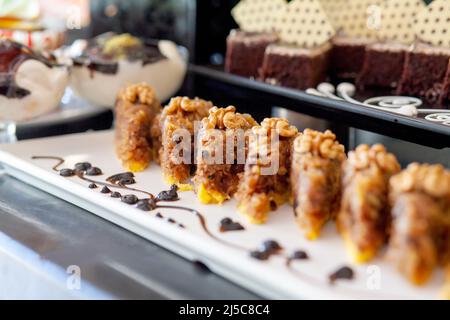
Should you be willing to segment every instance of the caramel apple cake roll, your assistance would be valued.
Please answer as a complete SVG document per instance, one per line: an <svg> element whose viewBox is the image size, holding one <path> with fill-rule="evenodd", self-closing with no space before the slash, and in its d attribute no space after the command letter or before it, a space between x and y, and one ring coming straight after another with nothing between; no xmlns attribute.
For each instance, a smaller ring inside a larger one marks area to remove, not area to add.
<svg viewBox="0 0 450 320"><path fill-rule="evenodd" d="M194 139L195 123L201 120L208 115L209 109L213 107L213 103L198 98L192 99L185 97L175 97L170 100L168 105L164 107L162 112L155 121L152 128L152 135L154 144L160 146L159 153L159 159L163 173L164 180L169 184L177 184L180 190L189 190L193 187L188 183L192 172L195 168L194 163Z"/></svg>
<svg viewBox="0 0 450 320"><path fill-rule="evenodd" d="M346 157L344 147L336 139L335 134L328 130L323 133L313 130L307 129L294 140L293 152L291 164L291 179L292 193L294 204L294 214L296 218L296 222L306 235L307 239L314 240L320 235L320 231L323 225L329 220L335 217L339 209L341 194L341 166Z"/></svg>
<svg viewBox="0 0 450 320"><path fill-rule="evenodd" d="M390 183L390 197L393 218L388 255L394 262L401 273L413 283L419 285L426 283L436 266L448 263L450 233L450 172L440 165L416 164L409 165L407 169L392 177Z"/></svg>
<svg viewBox="0 0 450 320"><path fill-rule="evenodd" d="M257 126L252 129L253 136L250 140L249 146L248 155L243 176L241 180L237 194L238 206L239 211L247 217L251 223L260 224L265 223L268 217L268 213L289 200L290 194L290 175L291 151L294 140L298 133L297 128L290 125L286 119L274 118L267 118L261 124L261 126Z"/></svg>
<svg viewBox="0 0 450 320"><path fill-rule="evenodd" d="M154 149L150 132L152 124L156 116L161 110L161 105L157 98L153 89L148 85L144 83L131 85L121 90L117 97L115 109L116 114L115 137L116 154L125 169L133 172L142 171L148 166L153 157Z"/></svg>
<svg viewBox="0 0 450 320"><path fill-rule="evenodd" d="M399 172L401 168L395 156L387 151L384 146L378 144L371 147L367 145L359 145L355 151L349 152L348 159L343 165L343 177L342 182L343 192L340 210L337 217L337 223L338 229L345 241L350 254L355 261L360 263L368 261L374 257L380 248L386 241L390 210L388 198L389 182L390 177Z"/></svg>
<svg viewBox="0 0 450 320"><path fill-rule="evenodd" d="M442 299L446 300L450 300L450 263L446 268L446 281L443 289L441 295Z"/></svg>
<svg viewBox="0 0 450 320"><path fill-rule="evenodd" d="M203 119L201 128L198 135L197 170L193 179L195 190L200 201L205 204L220 204L231 197L236 191L238 187L240 173L243 172L244 168L247 146L246 137L247 130L258 124L250 115L237 113L234 106L230 106L226 108L220 108L214 107L209 110L209 116Z"/></svg>

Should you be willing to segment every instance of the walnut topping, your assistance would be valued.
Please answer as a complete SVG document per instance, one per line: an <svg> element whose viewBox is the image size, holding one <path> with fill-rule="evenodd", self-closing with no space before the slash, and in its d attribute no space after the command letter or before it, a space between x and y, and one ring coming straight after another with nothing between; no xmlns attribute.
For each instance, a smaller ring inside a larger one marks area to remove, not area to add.
<svg viewBox="0 0 450 320"><path fill-rule="evenodd" d="M340 160L344 160L346 158L344 146L340 144L336 139L336 136L329 130L325 131L324 133L317 131L309 129L305 129L304 132L297 137L294 142L294 148L295 152L302 153L310 153L316 156L324 158Z"/></svg>
<svg viewBox="0 0 450 320"><path fill-rule="evenodd" d="M297 135L298 131L296 127L289 124L288 120L281 118L265 118L261 124L261 127L255 129L254 131L255 133L261 128L265 129L267 131L271 130L275 130L279 136L289 138L291 138Z"/></svg>
<svg viewBox="0 0 450 320"><path fill-rule="evenodd" d="M369 168L373 167L381 169L385 174L391 175L398 172L400 170L400 166L396 158L393 154L387 152L386 148L383 145L379 144L374 145L371 147L365 144L364 144L357 147L356 150L349 152L348 157L348 162L354 169L359 170L369 169Z"/></svg>
<svg viewBox="0 0 450 320"><path fill-rule="evenodd" d="M130 85L121 90L118 95L117 99L120 100L127 101L133 104L138 103L149 105L155 105L153 104L159 105L159 102L156 96L156 94L152 87L147 84L143 82L143 83L136 84Z"/></svg>
<svg viewBox="0 0 450 320"><path fill-rule="evenodd" d="M168 105L164 109L164 114L167 115L186 112L192 113L207 114L207 111L214 105L210 101L206 101L198 98L192 99L185 97L175 97L170 100Z"/></svg>
<svg viewBox="0 0 450 320"><path fill-rule="evenodd" d="M400 173L392 177L390 181L391 188L394 194L413 192L422 192L436 198L447 198L450 203L450 171L445 169L442 165L436 165L412 163L407 168Z"/></svg>
<svg viewBox="0 0 450 320"><path fill-rule="evenodd" d="M222 108L214 107L209 110L209 117L203 119L203 124L204 128L209 129L216 129L214 128L223 129L248 129L258 124L249 114L244 114L236 113L236 109L233 105L226 108Z"/></svg>

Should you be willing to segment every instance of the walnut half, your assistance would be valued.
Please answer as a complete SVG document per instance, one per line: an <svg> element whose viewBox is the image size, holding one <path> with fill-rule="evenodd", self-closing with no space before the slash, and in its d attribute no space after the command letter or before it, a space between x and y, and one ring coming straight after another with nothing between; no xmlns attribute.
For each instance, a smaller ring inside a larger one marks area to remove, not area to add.
<svg viewBox="0 0 450 320"><path fill-rule="evenodd" d="M300 153L310 153L313 155L328 159L344 160L346 158L344 146L337 141L335 135L329 130L322 132L317 131L309 129L305 129L294 141L294 151Z"/></svg>

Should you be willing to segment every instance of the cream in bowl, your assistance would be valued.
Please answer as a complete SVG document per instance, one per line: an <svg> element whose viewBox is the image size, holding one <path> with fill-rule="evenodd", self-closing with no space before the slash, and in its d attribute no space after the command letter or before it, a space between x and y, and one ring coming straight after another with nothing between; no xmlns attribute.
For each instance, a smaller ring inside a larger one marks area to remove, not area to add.
<svg viewBox="0 0 450 320"><path fill-rule="evenodd" d="M12 121L17 122L26 121L48 113L58 108L66 87L68 84L69 76L68 67L57 64L53 56L44 56L21 44L7 39L0 39L0 121Z"/></svg>
<svg viewBox="0 0 450 320"><path fill-rule="evenodd" d="M166 100L176 93L181 86L186 73L187 63L187 56L182 54L175 43L165 40L161 40L150 43L127 34L116 35L111 33L107 33L91 40L77 40L69 49L69 54L72 58L73 64L71 76L71 85L75 93L93 104L112 107L116 98L115 93L128 84L133 83L145 82L154 88L159 100Z"/></svg>

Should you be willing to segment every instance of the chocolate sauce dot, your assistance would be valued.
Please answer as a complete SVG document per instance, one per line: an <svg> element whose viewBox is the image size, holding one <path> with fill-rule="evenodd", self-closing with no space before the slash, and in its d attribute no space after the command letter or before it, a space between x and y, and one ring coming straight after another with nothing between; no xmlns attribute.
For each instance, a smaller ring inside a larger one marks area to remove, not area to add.
<svg viewBox="0 0 450 320"><path fill-rule="evenodd" d="M121 201L127 204L131 205L136 204L139 200L135 195L129 194L131 195L126 195L122 196Z"/></svg>
<svg viewBox="0 0 450 320"><path fill-rule="evenodd" d="M354 272L350 267L346 266L339 268L338 270L334 272L329 276L329 280L332 285L336 280L341 279L352 280L354 277Z"/></svg>
<svg viewBox="0 0 450 320"><path fill-rule="evenodd" d="M105 186L101 189L101 193L102 193L106 194L111 192L111 190L106 186Z"/></svg>
<svg viewBox="0 0 450 320"><path fill-rule="evenodd" d="M179 199L178 193L177 192L178 188L176 185L172 185L168 191L162 191L158 194L157 199L161 201L175 201Z"/></svg>
<svg viewBox="0 0 450 320"><path fill-rule="evenodd" d="M271 254L276 252L282 250L282 248L277 241L273 240L267 240L263 242L262 247L263 251L265 251Z"/></svg>
<svg viewBox="0 0 450 320"><path fill-rule="evenodd" d="M86 175L91 176L95 176L102 175L102 172L100 168L96 167L92 167L86 170Z"/></svg>
<svg viewBox="0 0 450 320"><path fill-rule="evenodd" d="M220 222L220 223L222 226L231 224L232 222L233 224L233 220L230 218L227 217L223 218Z"/></svg>
<svg viewBox="0 0 450 320"><path fill-rule="evenodd" d="M118 192L112 192L111 195L112 198L121 198L121 194Z"/></svg>
<svg viewBox="0 0 450 320"><path fill-rule="evenodd" d="M119 183L122 185L128 185L135 184L136 182L134 178L123 178L119 180Z"/></svg>
<svg viewBox="0 0 450 320"><path fill-rule="evenodd" d="M97 185L95 183L91 183L91 185L90 183L88 187L91 189L93 189L97 188Z"/></svg>
<svg viewBox="0 0 450 320"><path fill-rule="evenodd" d="M169 223L176 223L176 221L174 219L170 218L167 220Z"/></svg>
<svg viewBox="0 0 450 320"><path fill-rule="evenodd" d="M157 218L163 218L163 216L159 211L156 215Z"/></svg>
<svg viewBox="0 0 450 320"><path fill-rule="evenodd" d="M255 251L251 251L250 254L251 257L261 261L268 260L271 254L265 251L261 251L257 250Z"/></svg>
<svg viewBox="0 0 450 320"><path fill-rule="evenodd" d="M240 223L236 222L234 222L231 218L225 217L220 222L220 226L219 230L220 232L235 231L244 230L244 228Z"/></svg>
<svg viewBox="0 0 450 320"><path fill-rule="evenodd" d="M69 177L74 176L75 173L74 170L66 168L65 169L61 169L59 173L60 173L61 176L65 177Z"/></svg>
<svg viewBox="0 0 450 320"><path fill-rule="evenodd" d="M186 227L184 225L180 223L179 225L178 223L178 227L182 228L183 229Z"/></svg>
<svg viewBox="0 0 450 320"><path fill-rule="evenodd" d="M296 250L298 251L294 251L290 257L290 259L295 260L304 260L309 259L309 258L308 254L304 251L300 250Z"/></svg>
<svg viewBox="0 0 450 320"><path fill-rule="evenodd" d="M153 199L145 199L143 200L139 200L137 204L137 208L143 211L151 211L157 208L156 201Z"/></svg>
<svg viewBox="0 0 450 320"><path fill-rule="evenodd" d="M92 167L92 165L88 162L79 162L81 163L76 163L75 165L75 169L81 171L85 171Z"/></svg>

